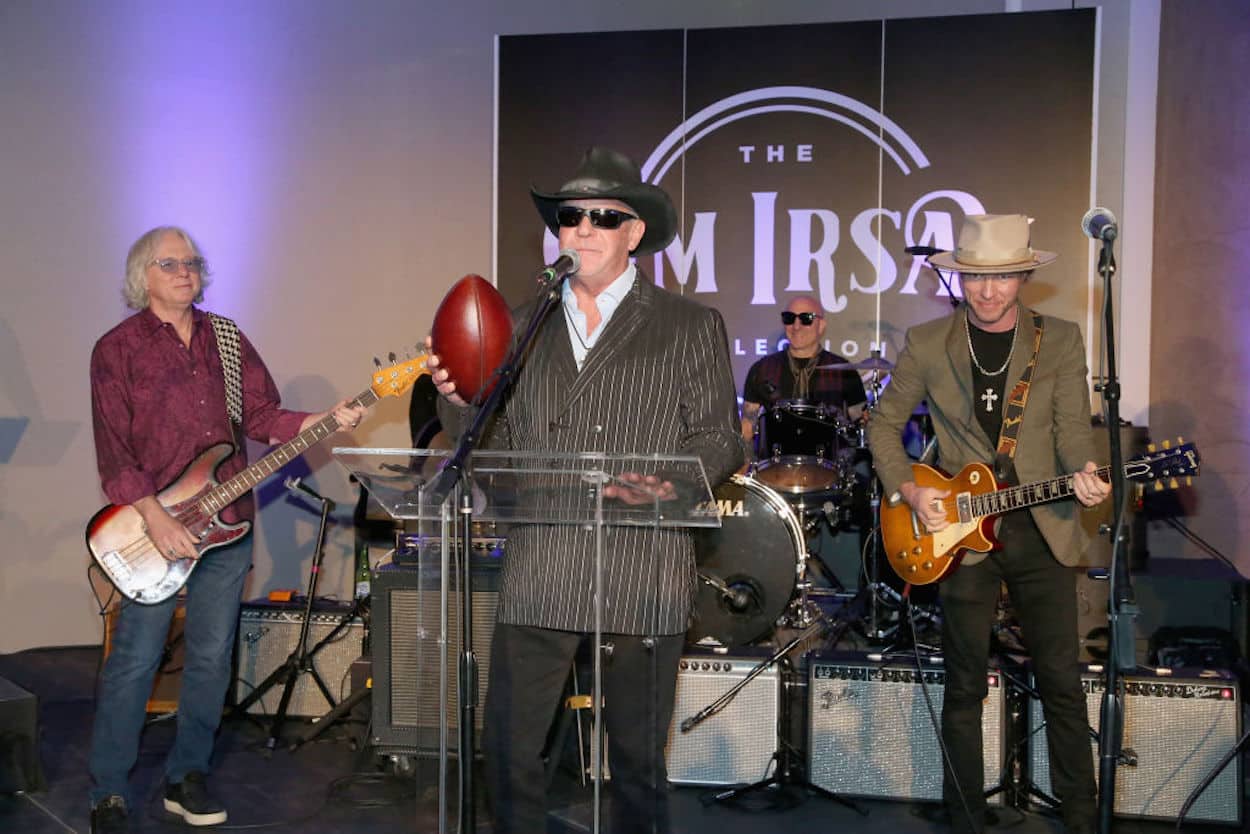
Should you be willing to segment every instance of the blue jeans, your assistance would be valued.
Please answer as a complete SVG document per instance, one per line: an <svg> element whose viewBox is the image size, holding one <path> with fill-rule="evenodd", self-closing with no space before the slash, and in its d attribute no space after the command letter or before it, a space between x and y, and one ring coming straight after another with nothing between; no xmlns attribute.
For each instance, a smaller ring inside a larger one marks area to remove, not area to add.
<svg viewBox="0 0 1250 834"><path fill-rule="evenodd" d="M241 590L251 565L252 542L250 534L235 544L207 553L189 577L186 588L185 654L176 721L176 739L164 765L167 781L178 784L189 771L208 772L214 743L231 677L231 659L238 624ZM149 698L177 602L172 598L154 606L124 601L113 636L112 647L99 681L89 766L93 783L90 798L93 805L108 795L121 795L134 807L128 792L129 775L136 761Z"/></svg>

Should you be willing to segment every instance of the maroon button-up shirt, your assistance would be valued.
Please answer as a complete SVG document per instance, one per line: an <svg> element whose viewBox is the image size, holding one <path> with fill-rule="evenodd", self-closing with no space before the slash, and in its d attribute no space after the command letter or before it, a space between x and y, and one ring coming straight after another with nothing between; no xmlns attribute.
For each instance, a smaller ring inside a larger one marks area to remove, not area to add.
<svg viewBox="0 0 1250 834"><path fill-rule="evenodd" d="M101 485L110 502L129 505L170 485L196 456L217 443L228 442L236 445L236 452L219 466L218 477L223 482L247 467L246 448L235 436L226 411L224 374L214 331L205 313L193 307L193 329L190 347L183 346L172 325L162 322L149 308L132 315L99 339L92 353L90 369L94 434ZM295 436L308 413L281 409L277 387L250 341L240 334L243 399L243 433L261 443L284 442ZM233 523L255 517L254 502L250 492L221 512L222 522Z"/></svg>

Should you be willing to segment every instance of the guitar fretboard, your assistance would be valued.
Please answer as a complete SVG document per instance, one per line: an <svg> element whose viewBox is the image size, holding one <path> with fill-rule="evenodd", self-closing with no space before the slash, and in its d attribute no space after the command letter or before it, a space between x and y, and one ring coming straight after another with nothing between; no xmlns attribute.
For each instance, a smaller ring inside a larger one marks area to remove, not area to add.
<svg viewBox="0 0 1250 834"><path fill-rule="evenodd" d="M1074 482L1072 474L1047 480L1001 489L975 496L971 500L972 514L977 517L999 514L1069 497L1074 494ZM1098 475L1105 480L1109 478L1111 466L1103 466L1096 470Z"/></svg>
<svg viewBox="0 0 1250 834"><path fill-rule="evenodd" d="M338 430L337 422L331 413L300 433L230 479L211 490L200 499L198 506L207 516L213 516L282 467L302 454L309 448ZM370 406L379 399L371 388L354 397L348 404Z"/></svg>

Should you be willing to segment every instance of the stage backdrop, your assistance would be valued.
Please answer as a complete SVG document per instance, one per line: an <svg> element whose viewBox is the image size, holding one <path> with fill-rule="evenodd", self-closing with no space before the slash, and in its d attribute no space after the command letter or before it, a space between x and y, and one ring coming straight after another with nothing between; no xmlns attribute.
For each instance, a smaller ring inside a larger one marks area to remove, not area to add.
<svg viewBox="0 0 1250 834"><path fill-rule="evenodd" d="M641 163L645 179L668 190L678 207L682 228L671 246L642 263L658 284L720 310L726 319L738 390L751 363L780 346L779 312L796 293L816 295L826 311L828 348L855 361L877 347L892 360L908 326L948 312L951 299L935 273L903 250L912 244L951 249L965 214L1021 212L1034 216L1033 244L1062 256L1024 288L1028 304L1087 325L1090 300L1089 246L1077 222L1089 205L1095 83L1095 10L781 26L504 37L499 42L497 269L499 287L514 304L533 294L533 271L556 257L558 245L539 220L528 193L531 185L553 190L571 175L585 148L600 143L625 151Z"/></svg>

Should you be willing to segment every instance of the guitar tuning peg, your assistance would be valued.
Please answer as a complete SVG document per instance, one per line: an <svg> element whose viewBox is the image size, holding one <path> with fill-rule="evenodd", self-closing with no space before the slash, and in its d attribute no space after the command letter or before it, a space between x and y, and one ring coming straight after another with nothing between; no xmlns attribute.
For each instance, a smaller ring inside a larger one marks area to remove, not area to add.
<svg viewBox="0 0 1250 834"><path fill-rule="evenodd" d="M1156 479L1154 482L1154 488L1156 492L1163 491L1163 484L1161 479Z"/></svg>
<svg viewBox="0 0 1250 834"><path fill-rule="evenodd" d="M396 355L393 351L388 354L388 361L392 363L396 362Z"/></svg>
<svg viewBox="0 0 1250 834"><path fill-rule="evenodd" d="M1148 453L1154 453L1158 450L1154 443L1149 443L1147 446Z"/></svg>
<svg viewBox="0 0 1250 834"><path fill-rule="evenodd" d="M375 357L373 359L376 368L381 368L382 364L379 358Z"/></svg>
<svg viewBox="0 0 1250 834"><path fill-rule="evenodd" d="M1188 486L1192 486L1193 481L1192 476L1186 476L1185 481L1186 485Z"/></svg>
<svg viewBox="0 0 1250 834"><path fill-rule="evenodd" d="M1179 485L1177 479L1174 477L1169 480L1169 489L1177 489Z"/></svg>
<svg viewBox="0 0 1250 834"><path fill-rule="evenodd" d="M1178 436L1177 439L1177 444L1179 445L1183 445L1184 443L1183 436Z"/></svg>
<svg viewBox="0 0 1250 834"><path fill-rule="evenodd" d="M1162 440L1162 445L1163 449L1170 449L1171 445L1170 440Z"/></svg>

